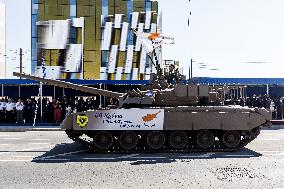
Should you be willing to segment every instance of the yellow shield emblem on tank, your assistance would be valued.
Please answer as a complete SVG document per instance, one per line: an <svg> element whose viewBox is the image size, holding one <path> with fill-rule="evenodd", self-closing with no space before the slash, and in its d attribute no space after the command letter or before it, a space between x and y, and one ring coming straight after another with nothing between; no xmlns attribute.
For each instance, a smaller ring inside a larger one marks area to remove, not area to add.
<svg viewBox="0 0 284 189"><path fill-rule="evenodd" d="M77 126L84 127L88 124L88 116L83 114L84 115L77 115L76 119L76 123L79 125Z"/></svg>

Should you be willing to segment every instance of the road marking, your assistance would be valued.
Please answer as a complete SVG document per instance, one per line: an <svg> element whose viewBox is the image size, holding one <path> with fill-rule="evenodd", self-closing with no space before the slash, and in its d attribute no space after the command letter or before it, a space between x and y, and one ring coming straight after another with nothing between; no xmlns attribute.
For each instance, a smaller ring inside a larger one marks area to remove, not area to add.
<svg viewBox="0 0 284 189"><path fill-rule="evenodd" d="M48 141L52 139L50 139L30 139L33 141Z"/></svg>
<svg viewBox="0 0 284 189"><path fill-rule="evenodd" d="M46 145L51 143L30 143L28 144L37 145Z"/></svg>
<svg viewBox="0 0 284 189"><path fill-rule="evenodd" d="M29 162L33 160L34 159L29 159L25 160L21 159L17 160L13 159L0 159L0 162Z"/></svg>
<svg viewBox="0 0 284 189"><path fill-rule="evenodd" d="M0 146L8 146L10 144L0 144Z"/></svg>
<svg viewBox="0 0 284 189"><path fill-rule="evenodd" d="M0 138L0 139L5 140L20 140L22 138Z"/></svg>
<svg viewBox="0 0 284 189"><path fill-rule="evenodd" d="M282 151L280 151L256 151L259 153L278 153Z"/></svg>
<svg viewBox="0 0 284 189"><path fill-rule="evenodd" d="M13 158L34 158L34 156L27 156L21 155L23 156L10 156Z"/></svg>
<svg viewBox="0 0 284 189"><path fill-rule="evenodd" d="M259 153L263 153L264 156L284 156L284 152L282 151L272 151L266 150L268 151L256 151Z"/></svg>
<svg viewBox="0 0 284 189"><path fill-rule="evenodd" d="M164 159L168 157L157 157L159 156L153 157L154 156L150 157L152 156L147 156L143 157L137 156L139 157L129 157L132 159Z"/></svg>
<svg viewBox="0 0 284 189"><path fill-rule="evenodd" d="M276 154L266 154L264 155L273 156L284 156L284 152Z"/></svg>
<svg viewBox="0 0 284 189"><path fill-rule="evenodd" d="M100 158L79 158L82 160L114 160L118 158L106 158L102 157Z"/></svg>
<svg viewBox="0 0 284 189"><path fill-rule="evenodd" d="M56 145L50 145L46 146L33 148L29 148L20 150L16 150L5 152L0 152L0 155L13 153L16 152L22 152L35 150L47 148L51 148L55 146Z"/></svg>
<svg viewBox="0 0 284 189"><path fill-rule="evenodd" d="M232 157L253 157L256 155L252 154L225 154L221 156Z"/></svg>
<svg viewBox="0 0 284 189"><path fill-rule="evenodd" d="M119 157L118 158L122 159L126 158L130 158L138 155L140 154L129 154L131 155L127 155Z"/></svg>
<svg viewBox="0 0 284 189"><path fill-rule="evenodd" d="M40 159L33 159L36 160L49 161L69 161L72 159L59 159L61 158L57 159L44 159L38 158Z"/></svg>
<svg viewBox="0 0 284 189"><path fill-rule="evenodd" d="M275 141L284 140L284 139L274 138L258 138L258 140L265 141Z"/></svg>
<svg viewBox="0 0 284 189"><path fill-rule="evenodd" d="M9 137L11 135L0 135L0 137Z"/></svg>
<svg viewBox="0 0 284 189"><path fill-rule="evenodd" d="M20 152L31 151L40 149L51 148L55 147L57 145L50 145L46 146L38 147L34 148L30 148L19 150L15 150L7 152L0 152L0 155L7 154L15 153L16 152ZM20 161L28 161L41 159L43 158L35 158L32 156L26 156L29 157L33 157L26 160L20 160L4 159L0 159L0 162L4 162L15 161L15 162ZM66 145L64 144L56 144L59 145ZM13 157L17 157L17 156L11 156ZM18 156L18 158L19 157L21 156Z"/></svg>
<svg viewBox="0 0 284 189"><path fill-rule="evenodd" d="M55 145L49 145L47 146L38 147L34 148L29 148L20 150L16 150L19 151L24 152L25 151L29 151L36 150L40 149L49 148L55 147Z"/></svg>
<svg viewBox="0 0 284 189"><path fill-rule="evenodd" d="M85 150L76 151L72 152L70 152L59 154L54 155L50 156L40 157L42 158L36 158L36 160L44 160L49 158L53 158L58 156L62 156L74 154L78 153L83 152L89 151L89 149L85 149Z"/></svg>
<svg viewBox="0 0 284 189"><path fill-rule="evenodd" d="M203 154L195 153L197 154L191 153L193 155L184 155L178 157L182 158L189 158L204 157L210 157L216 155L218 155L218 153L215 153L210 152Z"/></svg>

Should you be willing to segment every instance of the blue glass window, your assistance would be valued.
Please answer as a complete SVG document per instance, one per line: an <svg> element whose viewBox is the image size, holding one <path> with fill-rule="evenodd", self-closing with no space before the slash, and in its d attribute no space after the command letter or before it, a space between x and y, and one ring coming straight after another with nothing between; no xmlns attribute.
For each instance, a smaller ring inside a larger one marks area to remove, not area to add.
<svg viewBox="0 0 284 189"><path fill-rule="evenodd" d="M32 30L31 33L32 37L31 42L31 73L35 75L37 63L37 27L36 23L38 20L38 0L33 0L31 1L32 5L31 26Z"/></svg>
<svg viewBox="0 0 284 189"><path fill-rule="evenodd" d="M127 3L127 14L128 22L131 23L131 18L132 18L131 14L133 11L133 1L132 0L128 0Z"/></svg>
<svg viewBox="0 0 284 189"><path fill-rule="evenodd" d="M31 72L34 76L35 75L37 63L37 61L31 61L31 65L32 63L31 68Z"/></svg>
<svg viewBox="0 0 284 189"><path fill-rule="evenodd" d="M70 43L75 44L76 44L76 28L72 27L71 26L70 33Z"/></svg>
<svg viewBox="0 0 284 189"><path fill-rule="evenodd" d="M152 7L152 2L148 0L146 0L146 4L145 7L146 11L151 11Z"/></svg>
<svg viewBox="0 0 284 189"><path fill-rule="evenodd" d="M37 28L36 24L37 20L37 15L32 15L32 37L37 37Z"/></svg>
<svg viewBox="0 0 284 189"><path fill-rule="evenodd" d="M76 5L70 5L70 17L76 17Z"/></svg>
<svg viewBox="0 0 284 189"><path fill-rule="evenodd" d="M128 0L127 3L127 15L128 21L130 24L132 19L133 5L133 0ZM132 30L129 30L127 36L127 44L129 45L133 45L133 39L134 35Z"/></svg>
<svg viewBox="0 0 284 189"><path fill-rule="evenodd" d="M33 4L32 7L32 14L38 14L38 4Z"/></svg>
<svg viewBox="0 0 284 189"><path fill-rule="evenodd" d="M70 5L76 5L77 1L76 3L77 0L70 0Z"/></svg>
<svg viewBox="0 0 284 189"><path fill-rule="evenodd" d="M37 46L37 38L32 38L32 53L33 51L32 56L32 60L37 60L37 56L36 52Z"/></svg>
<svg viewBox="0 0 284 189"><path fill-rule="evenodd" d="M104 15L108 15L108 0L102 0L102 14Z"/></svg>
<svg viewBox="0 0 284 189"><path fill-rule="evenodd" d="M101 51L102 59L102 65L101 66L103 67L107 67L108 65L108 51Z"/></svg>
<svg viewBox="0 0 284 189"><path fill-rule="evenodd" d="M127 44L129 45L133 45L134 43L133 42L134 34L132 30L129 30L127 36Z"/></svg>

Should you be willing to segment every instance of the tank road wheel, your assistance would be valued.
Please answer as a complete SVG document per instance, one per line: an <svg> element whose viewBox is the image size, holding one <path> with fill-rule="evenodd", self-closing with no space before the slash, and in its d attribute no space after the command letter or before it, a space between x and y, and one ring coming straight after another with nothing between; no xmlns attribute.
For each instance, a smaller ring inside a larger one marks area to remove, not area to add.
<svg viewBox="0 0 284 189"><path fill-rule="evenodd" d="M100 131L95 134L93 139L94 145L98 148L102 150L106 150L110 148L112 146L113 142L113 135L109 132L104 131Z"/></svg>
<svg viewBox="0 0 284 189"><path fill-rule="evenodd" d="M196 142L199 147L203 149L207 149L213 146L215 138L214 137L213 133L211 131L205 130L201 130L203 131L199 131L196 138Z"/></svg>
<svg viewBox="0 0 284 189"><path fill-rule="evenodd" d="M223 133L222 140L223 144L227 147L230 148L234 148L238 146L240 144L241 140L241 136L239 132L237 131L226 131Z"/></svg>
<svg viewBox="0 0 284 189"><path fill-rule="evenodd" d="M174 131L170 134L169 139L169 144L175 149L181 149L185 147L187 145L188 141L187 134L183 131Z"/></svg>
<svg viewBox="0 0 284 189"><path fill-rule="evenodd" d="M165 136L162 132L158 131L154 131L150 132L147 136L147 143L150 148L157 150L163 147L165 143Z"/></svg>
<svg viewBox="0 0 284 189"><path fill-rule="evenodd" d="M131 131L126 131L121 134L119 138L119 142L121 147L127 150L130 150L136 148L138 142L138 138L136 133Z"/></svg>

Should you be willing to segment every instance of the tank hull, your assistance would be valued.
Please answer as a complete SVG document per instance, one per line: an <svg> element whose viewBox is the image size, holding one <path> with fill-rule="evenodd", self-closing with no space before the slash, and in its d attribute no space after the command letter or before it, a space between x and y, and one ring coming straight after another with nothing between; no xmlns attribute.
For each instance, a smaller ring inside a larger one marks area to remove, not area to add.
<svg viewBox="0 0 284 189"><path fill-rule="evenodd" d="M99 110L75 113L67 117L60 126L65 130L70 138L87 146L99 152L122 152L126 153L139 152L153 152L178 151L182 152L191 151L234 151L242 148L251 141L256 138L260 130L260 126L271 126L271 113L263 109L253 109L245 107L206 107L186 107L142 108ZM88 140L84 139L83 134L88 136Z"/></svg>

